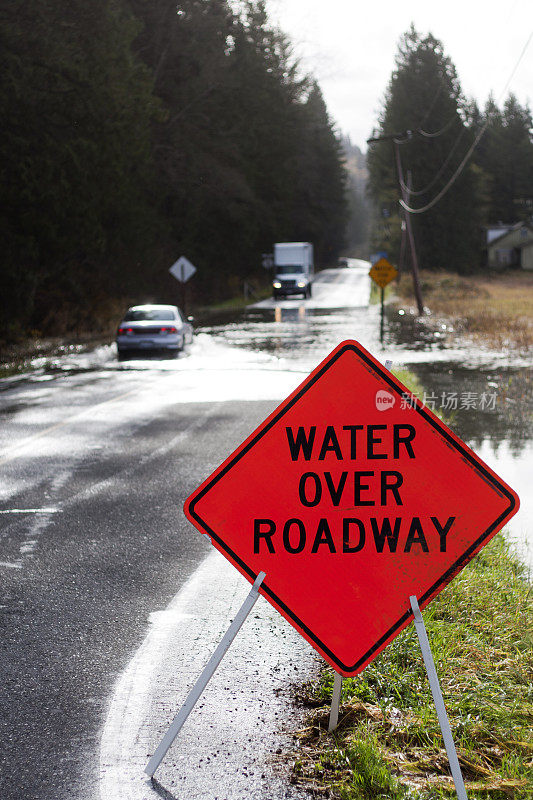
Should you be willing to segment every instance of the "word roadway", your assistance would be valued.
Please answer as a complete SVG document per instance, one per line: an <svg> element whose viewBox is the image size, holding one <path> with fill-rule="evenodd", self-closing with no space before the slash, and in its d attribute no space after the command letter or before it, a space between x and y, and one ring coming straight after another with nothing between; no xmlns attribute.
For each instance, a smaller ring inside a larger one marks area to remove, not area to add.
<svg viewBox="0 0 533 800"><path fill-rule="evenodd" d="M409 521L396 516L393 522L387 517L381 520L373 516L364 521L355 517L344 518L338 527L332 526L327 518L320 518L315 531L301 519L291 518L282 525L269 518L254 518L253 531L253 553L267 552L273 554L282 549L291 554L297 554L306 550L313 554L329 551L329 553L357 553L363 550L366 546L374 548L377 553L398 552L409 553L414 546L420 548L420 552L428 553L431 549L446 553L447 537L456 518L452 516L442 523L435 515L424 521L416 516Z"/></svg>

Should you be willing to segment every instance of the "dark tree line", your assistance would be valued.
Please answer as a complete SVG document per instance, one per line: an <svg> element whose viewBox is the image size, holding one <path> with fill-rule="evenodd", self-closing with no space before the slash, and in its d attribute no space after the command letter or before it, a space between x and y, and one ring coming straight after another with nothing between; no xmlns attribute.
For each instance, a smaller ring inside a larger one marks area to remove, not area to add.
<svg viewBox="0 0 533 800"><path fill-rule="evenodd" d="M492 98L487 102L482 114L474 105L473 110L473 118L478 126L487 124L486 132L477 147L474 160L481 172L485 183L485 203L484 214L487 225L501 222L508 223L525 220L533 215L533 121L530 109L526 106L521 106L514 95L510 94L500 110Z"/></svg>
<svg viewBox="0 0 533 800"><path fill-rule="evenodd" d="M465 272L475 271L482 264L485 226L500 221L511 223L531 215L533 198L533 146L531 113L510 94L501 111L491 99L483 112L464 97L454 65L444 51L443 44L430 34L422 36L412 27L400 40L395 69L385 95L376 135L385 139L369 147L369 190L374 206L372 245L375 250L386 250L397 262L401 248L401 211L399 207L400 191L396 147L405 185L412 189L408 205L417 209L427 206L450 181L481 130L483 134L471 157L451 187L435 205L423 213L411 215L421 264L425 268L439 268Z"/></svg>
<svg viewBox="0 0 533 800"><path fill-rule="evenodd" d="M345 238L345 252L353 257L366 259L368 255L370 212L370 205L366 190L368 178L366 160L366 156L359 147L353 144L348 136L344 136L342 141L346 162L348 176L347 181L348 215Z"/></svg>
<svg viewBox="0 0 533 800"><path fill-rule="evenodd" d="M342 151L317 83L298 72L287 37L270 25L262 0L245 0L238 9L226 0L112 0L8 0L0 14L0 111L5 135L0 139L0 166L3 190L0 230L3 245L0 284L0 325L3 333L33 326L45 330L69 326L74 318L89 319L95 308L113 297L165 297L176 288L166 273L174 258L185 253L197 266L196 299L209 300L227 295L245 277L261 275L260 256L280 240L312 240L319 265L333 260L342 246L347 213Z"/></svg>

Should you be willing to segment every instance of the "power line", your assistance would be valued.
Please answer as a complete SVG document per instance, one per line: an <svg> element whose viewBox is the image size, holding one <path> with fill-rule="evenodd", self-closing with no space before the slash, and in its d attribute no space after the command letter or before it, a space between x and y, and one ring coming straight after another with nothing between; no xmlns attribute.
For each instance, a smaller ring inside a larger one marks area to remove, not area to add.
<svg viewBox="0 0 533 800"><path fill-rule="evenodd" d="M418 126L414 131L415 132L426 138L435 138L441 135L450 127L457 118L457 111L453 115L439 131L433 133L423 130L423 126L430 116L436 104L439 99L443 89L447 89L443 76L439 73L439 83L438 88L433 97L431 102L427 108ZM400 144L406 143L405 141L401 141Z"/></svg>
<svg viewBox="0 0 533 800"><path fill-rule="evenodd" d="M442 135L452 124L460 119L455 111L454 114L445 124L441 129L435 132L428 132L419 127L411 130L383 137L371 138L367 140L367 143L371 143L384 140L385 139L392 139L397 144L403 145L409 142L415 134L422 136L424 138L436 138Z"/></svg>
<svg viewBox="0 0 533 800"><path fill-rule="evenodd" d="M437 138L449 129L454 122L457 121L458 117L457 113L454 113L453 117L438 131L433 133L425 131L419 128L417 131L420 135L426 138Z"/></svg>
<svg viewBox="0 0 533 800"><path fill-rule="evenodd" d="M462 172L482 137L486 131L490 120L488 115L486 121L476 136L473 143L449 181L439 193L429 203L422 207L417 209L411 207L401 198L399 202L403 209L412 214L418 214L426 212L436 205L449 190ZM505 85L496 102L499 103L502 96L506 92L517 69L533 37L533 30L529 36L509 77Z"/></svg>
<svg viewBox="0 0 533 800"><path fill-rule="evenodd" d="M466 132L467 128L463 126L455 142L441 166L437 172L427 185L423 189L417 190L410 189L409 191L411 196L420 196L427 193L442 175L461 141L462 138ZM401 188L406 189L408 188L400 181Z"/></svg>

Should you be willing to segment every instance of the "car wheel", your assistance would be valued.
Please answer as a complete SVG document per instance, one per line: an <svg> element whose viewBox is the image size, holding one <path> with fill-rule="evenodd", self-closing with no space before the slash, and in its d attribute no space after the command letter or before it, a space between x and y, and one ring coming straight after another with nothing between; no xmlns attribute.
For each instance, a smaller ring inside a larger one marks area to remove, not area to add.
<svg viewBox="0 0 533 800"><path fill-rule="evenodd" d="M307 289L307 297L310 298L311 298L312 294L312 286L310 283Z"/></svg>

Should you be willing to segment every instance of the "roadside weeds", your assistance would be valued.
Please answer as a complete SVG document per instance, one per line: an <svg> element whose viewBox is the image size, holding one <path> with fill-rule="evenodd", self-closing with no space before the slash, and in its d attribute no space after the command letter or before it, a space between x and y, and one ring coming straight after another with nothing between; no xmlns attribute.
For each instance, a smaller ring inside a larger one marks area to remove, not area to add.
<svg viewBox="0 0 533 800"><path fill-rule="evenodd" d="M471 335L478 344L485 345L495 349L510 348L525 352L533 347L533 272L516 270L502 273L487 273L464 276L453 273L424 271L421 276L422 292L425 305L433 316L451 322L456 333ZM411 274L403 274L395 285L397 299L395 304L399 308L405 305L415 305Z"/></svg>
<svg viewBox="0 0 533 800"><path fill-rule="evenodd" d="M533 797L533 587L528 583L523 564L512 554L504 536L500 533L423 612L469 798L471 800ZM312 709L306 727L296 733L301 745L291 780L319 796L349 800L379 798L426 800L454 796L455 791L414 627L410 625L357 678L344 679L338 729L331 735L327 731L334 672L325 667L318 679L300 689L299 700Z"/></svg>

